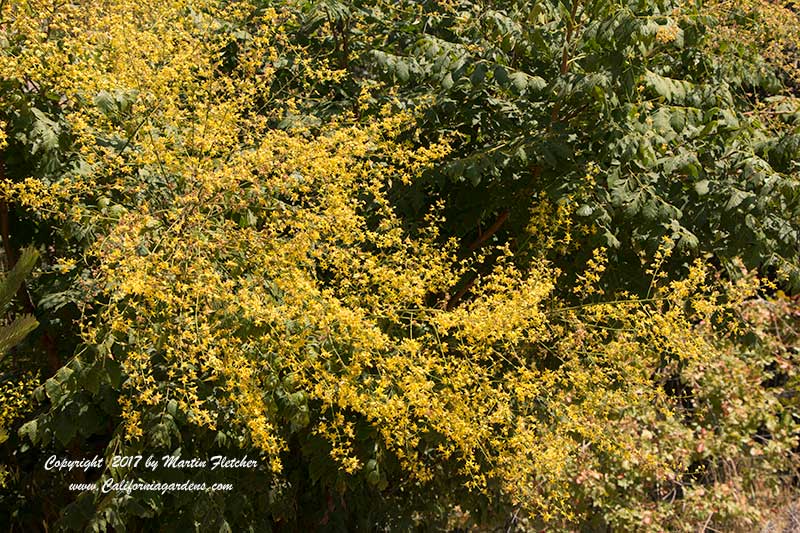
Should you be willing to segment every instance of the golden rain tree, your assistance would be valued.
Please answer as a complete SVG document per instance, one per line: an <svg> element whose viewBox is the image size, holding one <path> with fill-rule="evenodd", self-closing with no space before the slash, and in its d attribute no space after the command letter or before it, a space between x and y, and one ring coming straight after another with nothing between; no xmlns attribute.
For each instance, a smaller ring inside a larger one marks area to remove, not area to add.
<svg viewBox="0 0 800 533"><path fill-rule="evenodd" d="M770 283L744 271L739 279L722 279L700 260L680 272L663 271L676 244L667 237L649 266L646 295L603 290L608 250L598 247L568 288L555 264L539 258L520 266L511 245L487 243L473 254L464 254L440 202L432 201L412 220L398 207L395 192L420 182L427 171L451 157L457 134L415 135L414 126L427 109L388 95L380 106L372 96L382 85L364 83L353 106L321 121L302 113L316 88L342 82L349 74L336 58L314 53L285 29L298 23L297 5L277 3L167 0L153 4L123 0L56 4L35 0L2 3L1 71L5 151L2 199L14 208L13 227L2 235L10 245L27 235L49 252L33 286L40 312L72 334L72 352L64 353L34 397L34 413L17 422L8 484L0 503L12 510L8 523L36 528L49 521L74 530L242 529L466 527L676 529L753 527L788 489L797 434L796 420L782 393L794 384L764 387L776 349L793 380L797 356L747 306L770 292ZM206 458L217 454L258 458L259 467L241 472L180 471L109 465L100 472L46 474L63 482L219 480L234 482L236 493L70 492L58 487L39 500L33 490L43 482L40 464L51 451L70 456L163 455ZM561 206L553 206L566 235L541 247L569 249L572 213Z"/></svg>

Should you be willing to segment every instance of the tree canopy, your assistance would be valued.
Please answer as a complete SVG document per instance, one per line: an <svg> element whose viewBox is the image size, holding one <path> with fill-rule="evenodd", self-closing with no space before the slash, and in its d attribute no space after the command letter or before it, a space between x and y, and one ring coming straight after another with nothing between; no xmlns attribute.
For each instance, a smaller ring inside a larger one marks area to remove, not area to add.
<svg viewBox="0 0 800 533"><path fill-rule="evenodd" d="M3 292L11 323L0 331L9 352L0 362L1 524L12 530L138 531L455 530L753 530L798 495L798 289L800 285L800 83L798 7L761 1L688 3L658 0L417 1L253 0L72 1L14 0L0 3L0 230L9 272ZM254 468L148 468L146 457L208 460L211 456L256 459ZM108 482L232 484L234 491L101 490ZM50 457L102 460L102 468L44 468Z"/></svg>

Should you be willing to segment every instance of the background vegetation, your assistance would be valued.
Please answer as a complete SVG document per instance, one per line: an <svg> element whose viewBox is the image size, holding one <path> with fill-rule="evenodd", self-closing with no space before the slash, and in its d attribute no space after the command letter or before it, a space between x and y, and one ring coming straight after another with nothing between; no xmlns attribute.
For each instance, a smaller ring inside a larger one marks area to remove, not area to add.
<svg viewBox="0 0 800 533"><path fill-rule="evenodd" d="M10 324L0 331L0 447L3 451L0 525L13 531L58 530L120 531L429 530L752 531L797 496L800 232L800 20L795 3L643 0L431 1L164 0L160 2L13 0L0 2L0 233L8 274L0 291ZM113 455L258 457L254 470L111 468ZM111 480L234 482L235 493L69 491L69 484ZM108 459L102 470L45 471L44 461L51 456Z"/></svg>

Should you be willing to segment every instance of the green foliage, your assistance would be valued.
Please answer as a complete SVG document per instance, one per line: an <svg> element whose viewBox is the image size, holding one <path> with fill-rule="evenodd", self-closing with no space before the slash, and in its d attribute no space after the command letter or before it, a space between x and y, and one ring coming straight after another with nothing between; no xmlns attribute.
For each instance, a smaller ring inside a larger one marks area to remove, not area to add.
<svg viewBox="0 0 800 533"><path fill-rule="evenodd" d="M754 2L742 8L652 0L347 2L335 1L74 2L57 6L35 0L0 4L0 120L7 249L33 243L44 255L27 290L42 328L1 362L7 375L37 368L46 378L1 390L15 416L0 438L9 458L0 524L8 529L229 531L466 529L643 530L751 529L783 496L796 497L797 401L796 299L784 294L800 287L800 142L797 79L790 60L797 13ZM219 471L110 466L114 455L257 457L257 468ZM69 484L120 481L234 483L235 492L69 491ZM93 471L44 471L41 465L51 455L76 459L103 456L106 467ZM27 249L0 289L0 307L8 304L37 257ZM31 316L0 329L0 350L16 343L37 325Z"/></svg>
<svg viewBox="0 0 800 533"><path fill-rule="evenodd" d="M32 248L26 248L11 270L0 283L0 310L7 310L12 299L20 288L24 280L30 273L38 259L38 252ZM18 344L32 331L38 326L38 321L31 315L23 315L15 318L11 323L0 328L0 359L6 355L9 350Z"/></svg>
<svg viewBox="0 0 800 533"><path fill-rule="evenodd" d="M36 381L29 375L20 379L9 372L4 360L10 350L16 347L39 325L37 320L31 315L16 316L11 323L0 326L0 370L2 374L0 378L0 401L3 405L0 409L0 445L7 441L14 423L25 414L29 406L28 394ZM26 248L11 270L0 281L0 311L11 314L10 303L33 268L38 258L38 252L32 248ZM5 485L9 473L5 464L0 464L0 489Z"/></svg>
<svg viewBox="0 0 800 533"><path fill-rule="evenodd" d="M402 3L389 6L354 4L347 14L350 28L347 81L368 90L375 79L388 89L371 91L370 102L426 109L415 136L422 140L440 132L454 136L456 152L433 173L423 190L398 191L398 196L423 196L434 189L446 195L453 233L471 238L504 211L511 211L506 236L523 243L530 213L545 192L551 203L571 205L590 236L577 236L577 266L564 257L550 258L574 270L598 244L609 246L620 269L611 273L608 282L640 291L642 259L652 255L664 235L677 241L681 253L675 264L708 254L728 269L734 257L743 257L748 267L772 267L794 287L800 282L797 270L798 235L793 224L799 213L796 127L780 123L788 114L767 123L755 112L758 100L782 93L779 66L771 70L761 63L757 77L730 64L731 54L716 56L709 42L735 44L734 37L712 31L726 26L734 15L676 2L578 2L499 2L487 7L477 3ZM355 104L358 90L308 107L307 112L325 117L334 101L342 109ZM334 55L338 52L325 25L298 26L299 33L317 29L315 46ZM537 242L529 242L524 252L539 256ZM763 12L752 11L748 24L758 24ZM749 49L746 61L758 62L758 50ZM584 176L595 164L600 169L589 182ZM309 4L308 14L320 12Z"/></svg>

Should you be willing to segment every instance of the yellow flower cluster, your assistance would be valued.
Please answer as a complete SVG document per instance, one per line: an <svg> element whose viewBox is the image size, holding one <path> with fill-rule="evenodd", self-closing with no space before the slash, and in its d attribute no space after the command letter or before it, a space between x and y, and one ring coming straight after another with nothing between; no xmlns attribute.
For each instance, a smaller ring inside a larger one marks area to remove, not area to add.
<svg viewBox="0 0 800 533"><path fill-rule="evenodd" d="M593 257L588 260L586 269L584 273L577 276L576 284L573 288L573 292L578 296L587 297L596 294L603 295L603 290L600 286L601 278L606 268L607 258L606 254L607 250L603 247L593 250Z"/></svg>
<svg viewBox="0 0 800 533"><path fill-rule="evenodd" d="M575 202L571 199L554 204L547 198L543 198L534 203L530 211L530 218L526 230L530 236L532 245L537 249L545 251L555 251L560 254L566 253L574 248L575 242L573 238L575 230L574 225L574 213L576 209ZM581 228L586 232L587 228Z"/></svg>
<svg viewBox="0 0 800 533"><path fill-rule="evenodd" d="M656 39L659 43L668 44L674 42L678 37L680 33L680 28L676 24L672 23L673 24L661 25L659 26L656 32Z"/></svg>
<svg viewBox="0 0 800 533"><path fill-rule="evenodd" d="M395 184L413 184L424 170L450 151L446 138L417 149L399 139L414 117L410 112L390 113L364 126L333 122L312 132L304 126L282 130L269 128L268 114L252 113L250 108L274 73L265 57L274 60L279 14L272 10L258 11L260 34L253 35L234 68L223 69L219 52L232 42L222 26L251 16L207 2L78 1L63 5L49 22L58 42L40 28L47 1L35 0L16 6L5 32L26 39L25 54L0 56L0 75L10 79L48 80L64 98L83 154L94 172L57 189L33 181L3 185L2 195L34 210L69 213L104 230L88 252L95 281L109 302L80 326L88 343L118 347L126 378L120 405L127 440L146 439L149 420L172 409L200 429L236 428L242 446L260 449L276 477L280 475L290 432L304 427L328 444L331 458L349 475L358 474L373 457L359 445L359 427L375 437L374 449L394 456L410 480L428 482L445 462L461 474L468 489L488 492L498 485L518 505L547 519L573 520L575 485L601 499L609 463L622 472L634 466L660 484L687 472L693 459L677 444L687 437L678 430L653 438L663 427L677 427L682 404L664 388L678 368L704 368L730 347L728 339L711 342L713 324L758 289L755 280L744 279L723 298L709 289L703 264L694 264L685 280L665 281L660 269L672 246L667 241L651 267L652 293L642 300L626 296L604 303L567 307L552 296L559 274L542 262L521 271L507 249L490 250L500 257L492 271L476 280L462 306L442 310L436 296L454 294L471 266L457 258L457 242L440 238L441 206L433 205L419 228L409 228L395 211L388 194ZM574 201L554 206L542 199L532 213L529 232L545 248L567 251L572 243ZM596 250L575 290L581 297L594 295L605 267L605 249ZM341 72L306 61L316 80L337 80ZM81 212L72 211L77 196L98 201ZM123 148L112 148L99 138L124 139ZM586 186L593 186L598 167L587 168Z"/></svg>
<svg viewBox="0 0 800 533"><path fill-rule="evenodd" d="M778 3L767 0L747 0L743 1L715 0L705 5L705 12L715 17L715 23L711 27L707 46L712 48L721 46L728 47L724 43L729 42L755 50L770 63L772 67L776 67L796 83L800 80L800 63L795 52L796 43L800 40L800 27L798 23L797 2ZM763 119L770 122L773 118L766 114Z"/></svg>
<svg viewBox="0 0 800 533"><path fill-rule="evenodd" d="M0 383L0 445L8 439L12 424L22 416L30 409L33 391L39 384L38 376L29 374L18 380L10 380ZM3 487L8 474L7 468L3 465L0 465L0 488Z"/></svg>

